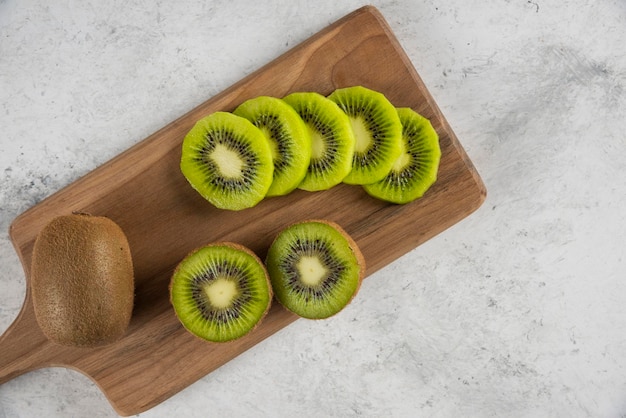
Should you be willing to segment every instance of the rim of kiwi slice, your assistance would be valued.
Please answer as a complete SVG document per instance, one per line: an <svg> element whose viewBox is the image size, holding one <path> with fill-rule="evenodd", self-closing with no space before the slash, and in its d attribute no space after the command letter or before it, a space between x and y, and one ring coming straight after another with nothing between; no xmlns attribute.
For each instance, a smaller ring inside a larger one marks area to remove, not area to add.
<svg viewBox="0 0 626 418"><path fill-rule="evenodd" d="M217 208L230 210L241 210L255 206L265 197L273 178L273 166L269 144L261 130L246 119L228 112L219 111L211 114L197 121L193 128L188 132L183 141L180 167L183 174L194 189Z"/></svg>
<svg viewBox="0 0 626 418"><path fill-rule="evenodd" d="M312 219L292 224L279 232L269 249L266 258L266 264L276 299L288 310L304 318L313 319L323 319L335 315L347 306L357 293L365 274L365 260L358 246L351 236L334 221Z"/></svg>
<svg viewBox="0 0 626 418"><path fill-rule="evenodd" d="M298 188L309 191L319 191L328 189L341 183L351 170L354 151L355 139L348 116L342 111L336 103L321 94L314 92L296 92L288 95L283 98L300 116L309 130L311 143L311 151L310 162L307 168L307 173Z"/></svg>
<svg viewBox="0 0 626 418"><path fill-rule="evenodd" d="M204 340L214 342L228 342L242 337L257 327L270 309L273 293L268 274L264 264L251 250L240 244L229 242L215 242L194 250L179 263L172 276L169 287L171 303L180 322L190 333Z"/></svg>
<svg viewBox="0 0 626 418"><path fill-rule="evenodd" d="M304 122L294 109L281 99L269 96L257 96L244 102L232 112L249 120L264 133L269 143L274 167L273 180L266 194L267 197L286 195L295 189L305 177L310 160L311 152L311 141L309 132Z"/></svg>
<svg viewBox="0 0 626 418"><path fill-rule="evenodd" d="M374 197L391 203L402 204L408 203L423 196L426 191L436 182L441 155L438 135L429 120L410 108L398 108L397 111L403 127L402 153L395 161L389 173L380 181L372 184L362 185L366 192Z"/></svg>
<svg viewBox="0 0 626 418"><path fill-rule="evenodd" d="M348 115L355 137L355 150L350 173L344 178L343 183L358 185L373 183L383 179L401 153L402 127L396 108L386 97L383 93L361 86L352 86L337 89L327 97L333 101Z"/></svg>

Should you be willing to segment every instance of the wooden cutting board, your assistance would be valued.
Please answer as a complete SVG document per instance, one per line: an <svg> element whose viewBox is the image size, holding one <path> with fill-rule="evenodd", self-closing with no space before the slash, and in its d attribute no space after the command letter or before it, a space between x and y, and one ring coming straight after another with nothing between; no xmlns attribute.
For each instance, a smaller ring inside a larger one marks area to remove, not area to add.
<svg viewBox="0 0 626 418"><path fill-rule="evenodd" d="M120 415L133 415L153 407L292 322L297 318L275 304L261 326L242 339L223 344L207 343L188 334L176 319L169 302L168 285L173 268L190 250L212 241L227 240L245 244L263 258L271 241L279 230L290 223L308 218L324 218L340 223L355 239L367 260L367 275L371 274L467 216L481 205L486 195L485 187L456 137L382 16L375 8L368 6L349 14L267 65L191 111L77 181L49 197L16 218L10 228L10 235L25 270L27 291L23 307L15 321L0 339L0 384L23 373L42 367L61 366L78 370L94 380ZM214 111L231 110L246 99L259 95L284 96L295 91L316 91L327 95L337 87L361 85L383 92L396 106L408 106L430 119L439 134L442 153L438 180L423 198L406 205L392 205L369 197L360 187L341 185L323 192L296 191L287 196L267 199L255 207L239 212L220 211L202 199L188 184L179 171L181 141L196 120ZM57 346L45 339L35 320L29 284L29 269L34 238L51 217L77 211L110 217L127 233L135 264L136 284L135 310L127 335L115 344L95 349L80 349Z"/></svg>

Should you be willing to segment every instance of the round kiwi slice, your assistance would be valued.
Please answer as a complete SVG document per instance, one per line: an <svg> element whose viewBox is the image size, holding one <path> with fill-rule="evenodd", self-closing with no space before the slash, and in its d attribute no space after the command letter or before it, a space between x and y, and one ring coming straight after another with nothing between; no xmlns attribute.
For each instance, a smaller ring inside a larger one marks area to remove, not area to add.
<svg viewBox="0 0 626 418"><path fill-rule="evenodd" d="M264 198L271 184L273 176L273 166L270 147L263 133L248 120L228 112L216 112L199 120L184 138L180 166L182 172L192 186L207 200L220 209L239 210L255 206Z"/></svg>
<svg viewBox="0 0 626 418"><path fill-rule="evenodd" d="M255 328L269 310L272 298L272 291L266 268L260 259L249 249L236 243L223 242L210 244L192 252L179 263L171 279L170 286L170 299L178 318L184 327L194 335L207 341L218 342L230 341L245 335Z"/></svg>
<svg viewBox="0 0 626 418"><path fill-rule="evenodd" d="M276 298L287 309L304 318L315 319L327 318L341 311L353 298L357 293L365 273L365 262L363 256L354 240L336 223L323 220L311 220L297 223L282 230L272 243L267 254L266 263Z"/></svg>
<svg viewBox="0 0 626 418"><path fill-rule="evenodd" d="M283 98L298 113L305 123L310 133L311 141L311 157L306 176L297 188L309 191L318 191L328 189L342 182L349 173L352 167L352 159L354 152L355 139L348 116L335 103L319 93L311 92L295 92Z"/></svg>
<svg viewBox="0 0 626 418"><path fill-rule="evenodd" d="M367 184L379 181L389 172L394 162L400 156L402 137L402 126L395 107L390 102L382 93L360 86L336 89L328 98L333 101L347 114L350 120L356 140L351 172L346 177L343 181L348 184Z"/></svg>
<svg viewBox="0 0 626 418"><path fill-rule="evenodd" d="M392 203L401 204L410 202L422 196L436 180L441 154L439 143L439 138L430 121L409 108L398 108L397 111L403 127L402 153L395 161L389 173L381 181L363 186L366 192L372 196Z"/></svg>
<svg viewBox="0 0 626 418"><path fill-rule="evenodd" d="M305 124L293 108L279 98L266 96L258 96L243 103L232 112L249 120L263 132L269 141L274 168L273 181L267 193L267 197L285 195L294 190L301 182L306 174L310 159L311 151L311 143L310 136Z"/></svg>

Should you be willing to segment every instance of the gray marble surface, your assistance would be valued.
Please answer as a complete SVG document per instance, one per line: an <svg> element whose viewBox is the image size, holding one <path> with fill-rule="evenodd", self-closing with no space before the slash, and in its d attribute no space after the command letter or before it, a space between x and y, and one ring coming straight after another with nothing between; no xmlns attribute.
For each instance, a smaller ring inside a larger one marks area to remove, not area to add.
<svg viewBox="0 0 626 418"><path fill-rule="evenodd" d="M488 198L476 213L368 278L355 301L337 317L320 323L300 320L141 416L392 417L432 416L507 417L626 417L626 52L626 1L616 0L529 1L525 0L443 1L380 0L371 2L382 12L487 184ZM0 0L0 333L16 318L24 297L24 273L7 234L10 223L20 213L142 139L339 18L364 4L355 0L302 2L274 1L82 1ZM82 374L59 367L30 372L0 386L0 417L111 417L116 415L98 388Z"/></svg>

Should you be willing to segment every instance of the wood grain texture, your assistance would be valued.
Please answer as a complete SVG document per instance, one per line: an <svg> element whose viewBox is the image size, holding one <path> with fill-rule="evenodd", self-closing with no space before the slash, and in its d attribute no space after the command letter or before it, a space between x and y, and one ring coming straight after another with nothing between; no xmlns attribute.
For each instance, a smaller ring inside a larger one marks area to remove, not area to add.
<svg viewBox="0 0 626 418"><path fill-rule="evenodd" d="M295 320L295 316L274 304L265 320L254 332L241 339L223 344L208 343L187 333L177 320L169 302L168 285L173 268L190 251L206 243L221 240L238 242L250 248L263 258L275 234L286 225L307 218L321 218L337 222L353 236L367 260L367 276L381 268L467 216L481 205L486 195L484 185L456 137L381 15L371 6L360 9L343 18L218 95L212 98L87 175L41 202L15 219L10 228L10 235L25 271L27 289L23 308L14 322L0 339L0 383L40 367L61 366L78 370L94 380L120 415L131 415L145 411L178 392ZM344 185L322 192L295 191L287 196L267 199L255 207L239 212L221 211L207 203L189 186L179 170L180 148L184 136L197 120L216 110L232 110L246 99L262 94L281 97L292 92L310 90L329 95L335 88L362 85L382 92L397 106L408 106L430 119L440 136L442 155L438 180L423 198L406 205L392 205L370 198L360 187ZM110 217L127 233L135 265L136 287L135 309L129 330L124 338L109 346L93 349L78 349L58 346L46 340L35 322L29 284L29 269L34 238L51 217L77 211Z"/></svg>

